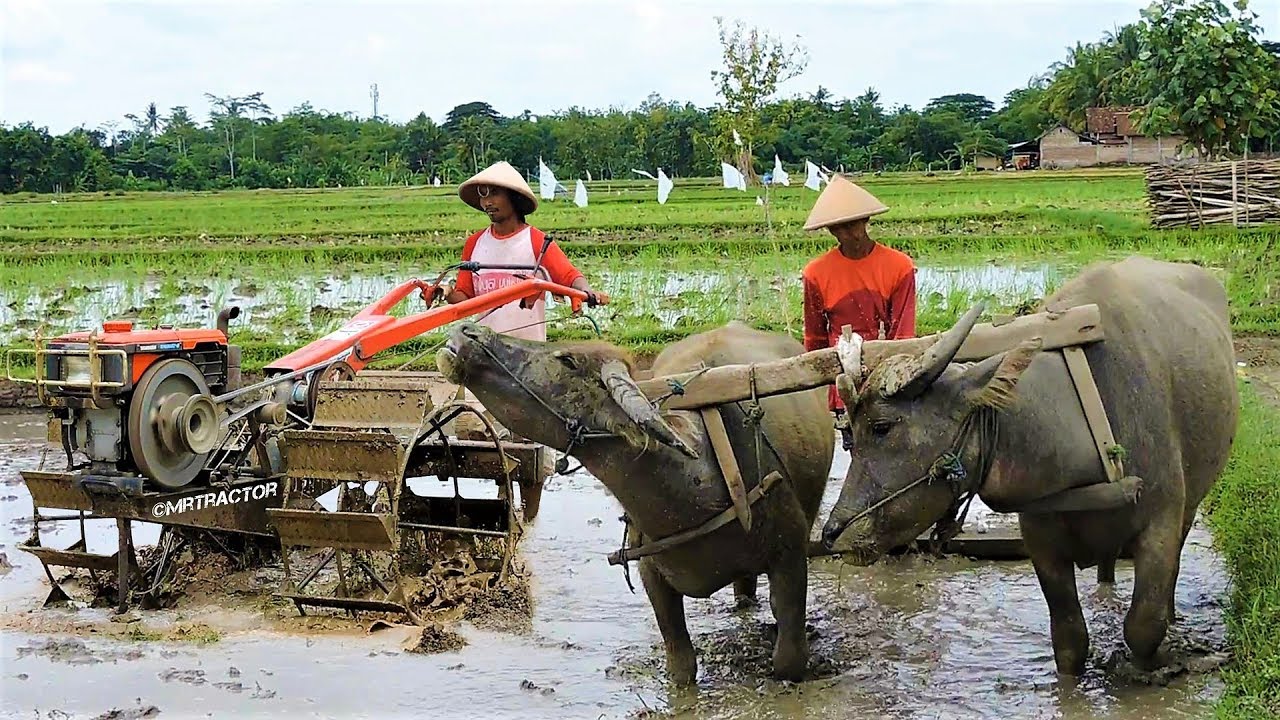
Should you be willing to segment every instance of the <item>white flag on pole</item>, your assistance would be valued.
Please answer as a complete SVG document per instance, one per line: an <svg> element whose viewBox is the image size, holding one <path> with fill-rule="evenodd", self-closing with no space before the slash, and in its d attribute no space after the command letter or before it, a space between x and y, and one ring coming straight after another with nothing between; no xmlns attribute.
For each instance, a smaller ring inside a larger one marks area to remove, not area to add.
<svg viewBox="0 0 1280 720"><path fill-rule="evenodd" d="M433 186L437 187L441 186L441 181L439 177L435 175L433 182Z"/></svg>
<svg viewBox="0 0 1280 720"><path fill-rule="evenodd" d="M816 191L820 190L820 185L823 178L818 166L810 161L805 160L807 176L804 186L809 189Z"/></svg>
<svg viewBox="0 0 1280 720"><path fill-rule="evenodd" d="M664 205L673 187L673 183L665 174L660 167L658 170L658 202Z"/></svg>
<svg viewBox="0 0 1280 720"><path fill-rule="evenodd" d="M780 184L786 186L790 185L789 175L785 170L778 156L775 153L775 164L772 175L772 182L775 184Z"/></svg>
<svg viewBox="0 0 1280 720"><path fill-rule="evenodd" d="M587 191L585 185L581 179L578 179L577 182L574 197L574 202L577 207L586 207L588 203Z"/></svg>
<svg viewBox="0 0 1280 720"><path fill-rule="evenodd" d="M727 163L722 163L722 175L723 187L737 189L745 191L746 187L744 175L735 167Z"/></svg>
<svg viewBox="0 0 1280 720"><path fill-rule="evenodd" d="M541 199L549 200L554 198L557 181L551 169L539 158L539 185Z"/></svg>
<svg viewBox="0 0 1280 720"><path fill-rule="evenodd" d="M642 170L634 169L634 167L631 171L639 175L653 179L658 179L654 175L646 171Z"/></svg>
<svg viewBox="0 0 1280 720"><path fill-rule="evenodd" d="M732 134L734 141L735 145L742 146L743 144L742 140L736 128L732 129Z"/></svg>

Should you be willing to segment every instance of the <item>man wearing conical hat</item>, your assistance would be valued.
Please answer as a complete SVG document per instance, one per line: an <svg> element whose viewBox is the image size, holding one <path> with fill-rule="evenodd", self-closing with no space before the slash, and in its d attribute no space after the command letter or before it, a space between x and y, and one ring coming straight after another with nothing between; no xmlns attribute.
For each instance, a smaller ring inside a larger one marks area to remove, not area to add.
<svg viewBox="0 0 1280 720"><path fill-rule="evenodd" d="M865 189L836 174L817 199L804 227L808 231L827 229L837 240L837 246L810 262L803 271L804 303L804 344L807 351L835 346L845 324L865 339L897 339L914 337L916 306L915 266L906 254L876 242L868 234L869 219L889 209ZM844 416L844 408L834 387L829 387L829 405L835 413L848 450L850 438Z"/></svg>
<svg viewBox="0 0 1280 720"><path fill-rule="evenodd" d="M483 264L531 266L541 264L553 282L588 292L588 304L593 305L599 300L585 277L570 261L554 241L548 241L543 232L527 224L526 217L537 209L538 199L520 173L507 162L497 162L459 185L459 194L463 201L488 215L490 225L467 238L462 255L463 261L475 261ZM522 303L512 302L483 316L477 321L499 332L526 339L545 341L545 298L540 294L535 301ZM521 281L514 271L483 269L477 272L459 271L454 289L444 295L447 302L456 303Z"/></svg>

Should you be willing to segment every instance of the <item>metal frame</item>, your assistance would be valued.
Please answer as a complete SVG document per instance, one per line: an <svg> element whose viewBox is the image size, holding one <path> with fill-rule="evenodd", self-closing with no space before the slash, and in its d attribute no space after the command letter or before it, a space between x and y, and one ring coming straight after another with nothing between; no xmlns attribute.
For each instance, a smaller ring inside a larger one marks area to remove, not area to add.
<svg viewBox="0 0 1280 720"><path fill-rule="evenodd" d="M104 389L121 389L127 387L127 382L105 381L100 378L101 366L100 357L116 356L121 358L124 372L128 372L128 352L119 348L99 349L97 330L90 334L86 349L57 348L47 349L42 333L37 331L33 348L8 348L5 354L6 378L12 382L36 385L38 399L42 405L50 406L46 388L53 387L84 389L89 390L95 405L102 406L106 404L100 393ZM49 355L68 356L84 356L89 358L90 377L88 382L78 382L48 379L45 375L44 359ZM12 357L16 355L34 355L35 378L15 377L12 370Z"/></svg>

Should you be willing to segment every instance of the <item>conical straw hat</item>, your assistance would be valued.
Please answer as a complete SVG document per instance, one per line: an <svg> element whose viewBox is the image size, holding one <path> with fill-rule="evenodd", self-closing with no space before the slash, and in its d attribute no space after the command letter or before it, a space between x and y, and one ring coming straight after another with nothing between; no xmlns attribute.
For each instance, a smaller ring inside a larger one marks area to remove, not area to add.
<svg viewBox="0 0 1280 720"><path fill-rule="evenodd" d="M815 203L804 226L804 230L815 230L868 217L888 211L888 207L866 190L838 174L834 175Z"/></svg>
<svg viewBox="0 0 1280 720"><path fill-rule="evenodd" d="M514 193L513 204L517 210L526 215L533 213L537 209L538 199L520 173L506 161L498 161L459 185L459 196L469 205L477 209L481 209L478 185L491 185L504 188Z"/></svg>

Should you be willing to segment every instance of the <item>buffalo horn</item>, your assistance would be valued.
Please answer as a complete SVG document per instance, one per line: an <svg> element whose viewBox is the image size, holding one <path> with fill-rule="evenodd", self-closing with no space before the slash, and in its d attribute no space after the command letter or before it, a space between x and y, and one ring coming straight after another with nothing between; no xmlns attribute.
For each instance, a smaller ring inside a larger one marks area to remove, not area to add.
<svg viewBox="0 0 1280 720"><path fill-rule="evenodd" d="M980 301L966 312L953 327L941 335L935 343L919 357L919 371L895 394L907 398L917 397L930 387L943 372L958 352L977 322L979 316L985 307L985 302Z"/></svg>
<svg viewBox="0 0 1280 720"><path fill-rule="evenodd" d="M846 373L840 373L836 379L836 388L841 401L848 412L852 412L856 406L858 399L858 391L852 379Z"/></svg>
<svg viewBox="0 0 1280 720"><path fill-rule="evenodd" d="M698 453L682 440L645 396L630 376L626 365L620 361L612 360L604 363L601 369L601 378L617 405L627 414L629 418L646 431L650 436L692 458L698 458Z"/></svg>

